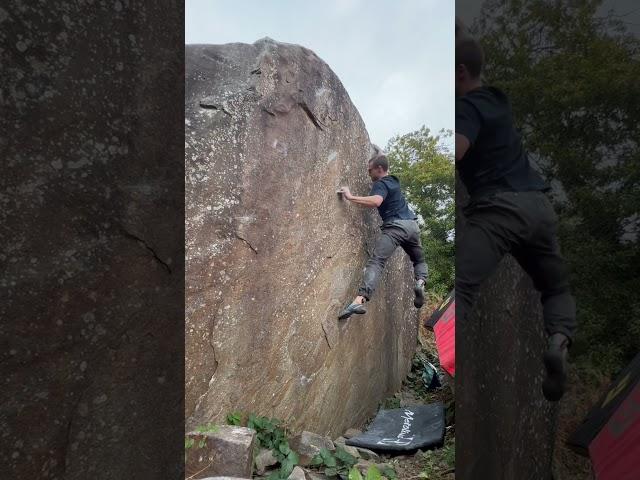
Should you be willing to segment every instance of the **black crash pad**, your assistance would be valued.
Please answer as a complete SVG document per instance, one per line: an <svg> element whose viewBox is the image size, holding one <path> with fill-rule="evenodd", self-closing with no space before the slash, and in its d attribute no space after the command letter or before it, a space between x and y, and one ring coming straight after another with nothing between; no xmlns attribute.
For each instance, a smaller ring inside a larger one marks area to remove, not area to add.
<svg viewBox="0 0 640 480"><path fill-rule="evenodd" d="M370 425L364 433L346 440L346 445L366 448L374 451L389 452L401 452L442 446L445 432L445 422L444 407L440 402L436 404L413 406L396 409L380 410Z"/></svg>

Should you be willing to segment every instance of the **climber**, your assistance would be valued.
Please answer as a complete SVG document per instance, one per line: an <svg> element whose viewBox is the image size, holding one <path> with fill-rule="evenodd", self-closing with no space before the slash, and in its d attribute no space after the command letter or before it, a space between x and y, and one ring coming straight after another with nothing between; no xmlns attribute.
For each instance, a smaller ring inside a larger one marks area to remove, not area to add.
<svg viewBox="0 0 640 480"><path fill-rule="evenodd" d="M376 240L374 250L366 265L362 282L355 299L338 315L340 320L348 319L351 315L367 313L363 303L371 299L387 260L400 245L409 256L413 264L415 279L414 291L415 295L414 304L415 308L421 308L424 303L424 288L427 277L427 269L421 244L419 228L416 215L409 207L401 191L398 178L389 174L388 160L378 147L374 145L375 155L368 161L368 172L373 184L369 196L361 197L352 195L348 187L343 187L337 192L342 194L344 199L366 208L377 208L382 220L381 233Z"/></svg>
<svg viewBox="0 0 640 480"><path fill-rule="evenodd" d="M546 377L543 384L543 395L550 401L558 401L564 393L567 371L567 353L576 329L576 311L575 302L570 290L567 267L560 251L557 235L557 217L545 192L551 189L531 166L520 136L514 126L510 104L506 94L497 88L483 85L481 77L485 56L479 42L469 36L457 36L455 55L455 93L456 97L455 138L455 157L458 173L469 194L470 201L463 209L466 224L456 243L456 299L458 318L465 319L476 299L480 285L495 269L506 253L512 254L532 280L536 288L541 294L545 330L548 336L548 345L543 359L546 371Z"/></svg>

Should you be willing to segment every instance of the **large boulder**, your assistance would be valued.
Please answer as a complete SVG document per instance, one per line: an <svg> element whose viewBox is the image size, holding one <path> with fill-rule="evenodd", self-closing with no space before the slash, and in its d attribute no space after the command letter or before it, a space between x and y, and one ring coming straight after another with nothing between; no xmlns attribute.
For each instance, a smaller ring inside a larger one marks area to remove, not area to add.
<svg viewBox="0 0 640 480"><path fill-rule="evenodd" d="M342 84L327 65L307 48L263 39L253 44L193 45L186 46L185 117L186 205L186 427L223 419L227 412L237 409L287 419L292 427L334 435L372 415L383 396L398 388L409 368L417 331L417 315L412 303L410 262L400 249L391 260L367 315L339 323L336 314L354 296L377 229L377 214L345 203L335 191L345 183L356 193L367 194L370 184L365 166L372 150L365 126Z"/></svg>

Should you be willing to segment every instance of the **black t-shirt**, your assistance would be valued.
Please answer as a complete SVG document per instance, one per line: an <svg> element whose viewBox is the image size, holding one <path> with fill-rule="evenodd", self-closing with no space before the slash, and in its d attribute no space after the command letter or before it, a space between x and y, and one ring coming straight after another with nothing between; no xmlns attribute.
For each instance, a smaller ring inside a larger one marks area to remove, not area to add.
<svg viewBox="0 0 640 480"><path fill-rule="evenodd" d="M415 214L409 207L401 191L399 179L392 175L388 175L373 183L369 196L378 195L382 196L383 201L377 209L384 223L392 220L401 219L411 220L417 218Z"/></svg>
<svg viewBox="0 0 640 480"><path fill-rule="evenodd" d="M470 146L464 157L456 163L461 179L472 198L502 191L517 191L548 190L548 186L542 178L531 166L520 136L514 127L510 103L505 94L495 87L479 87L456 99L456 112L455 127L456 133L464 135L470 141Z"/></svg>

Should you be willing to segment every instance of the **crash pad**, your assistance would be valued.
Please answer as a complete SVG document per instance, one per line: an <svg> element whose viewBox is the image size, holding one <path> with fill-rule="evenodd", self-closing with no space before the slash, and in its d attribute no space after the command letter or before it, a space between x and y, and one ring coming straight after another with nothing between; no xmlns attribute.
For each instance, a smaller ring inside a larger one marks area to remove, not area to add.
<svg viewBox="0 0 640 480"><path fill-rule="evenodd" d="M595 475L598 480L634 480L640 478L640 383L637 383L634 388L624 400L589 446L589 454L591 458Z"/></svg>
<svg viewBox="0 0 640 480"><path fill-rule="evenodd" d="M568 439L567 444L575 451L586 456L589 452L590 445L598 434L609 421L616 411L618 411L624 400L630 396L636 386L640 384L640 352L626 368L621 371L607 389L582 423Z"/></svg>
<svg viewBox="0 0 640 480"><path fill-rule="evenodd" d="M449 307L434 326L434 331L440 364L443 369L452 377L455 377L455 301L453 301Z"/></svg>
<svg viewBox="0 0 640 480"><path fill-rule="evenodd" d="M635 480L640 478L640 468L637 461L640 456L640 354L638 354L626 368L620 372L582 423L567 441L568 445L579 453L590 456L595 476L598 480Z"/></svg>
<svg viewBox="0 0 640 480"><path fill-rule="evenodd" d="M440 319L444 313L448 311L450 306L454 305L455 299L455 290L454 288L439 306L432 314L424 323L426 328L432 330L436 324ZM455 316L455 305L453 309L453 313Z"/></svg>
<svg viewBox="0 0 640 480"><path fill-rule="evenodd" d="M375 451L386 452L401 452L440 446L444 443L445 423L444 405L440 403L426 405L410 406L397 409L380 410L364 433L346 440L346 445L365 448Z"/></svg>
<svg viewBox="0 0 640 480"><path fill-rule="evenodd" d="M433 313L424 324L426 328L432 330L435 336L439 359L441 367L452 377L455 377L455 288Z"/></svg>

